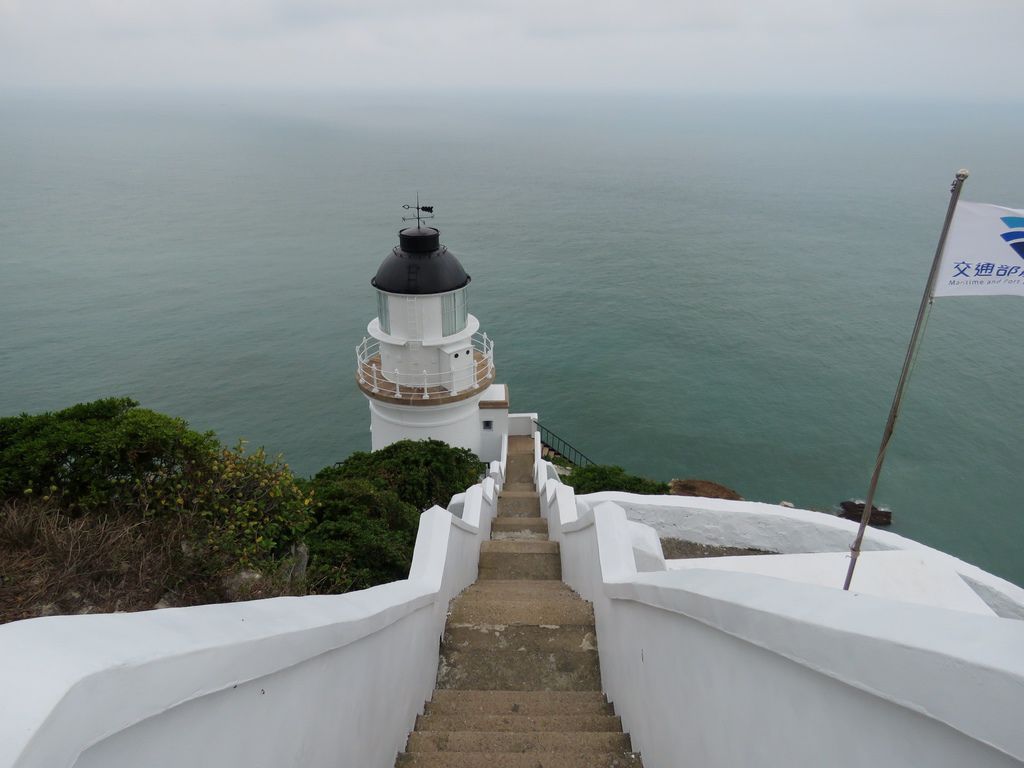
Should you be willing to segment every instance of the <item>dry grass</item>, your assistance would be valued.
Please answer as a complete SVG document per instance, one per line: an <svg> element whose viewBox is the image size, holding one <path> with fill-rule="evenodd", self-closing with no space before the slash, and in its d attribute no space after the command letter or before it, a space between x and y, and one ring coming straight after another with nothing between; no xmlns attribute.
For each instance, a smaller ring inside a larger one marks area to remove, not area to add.
<svg viewBox="0 0 1024 768"><path fill-rule="evenodd" d="M759 555L778 554L770 551L748 548L709 545L675 538L661 538L663 553L666 559L680 559L736 556L749 555L754 556Z"/></svg>
<svg viewBox="0 0 1024 768"><path fill-rule="evenodd" d="M18 500L0 503L0 623L44 615L142 610L152 608L159 600L178 605L222 600L219 574L211 573L206 563L188 545L188 530L182 519L138 520L116 515L93 515L70 517L46 502Z"/></svg>

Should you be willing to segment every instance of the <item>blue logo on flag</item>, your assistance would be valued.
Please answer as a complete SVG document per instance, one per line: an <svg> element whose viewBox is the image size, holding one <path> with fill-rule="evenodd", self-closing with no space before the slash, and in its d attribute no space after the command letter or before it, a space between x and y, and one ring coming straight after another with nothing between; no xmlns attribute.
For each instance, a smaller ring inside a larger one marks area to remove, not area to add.
<svg viewBox="0 0 1024 768"><path fill-rule="evenodd" d="M1001 219L1006 226L1011 228L1011 231L1005 232L1001 236L1007 243L1012 248L1024 259L1024 217L1003 217Z"/></svg>

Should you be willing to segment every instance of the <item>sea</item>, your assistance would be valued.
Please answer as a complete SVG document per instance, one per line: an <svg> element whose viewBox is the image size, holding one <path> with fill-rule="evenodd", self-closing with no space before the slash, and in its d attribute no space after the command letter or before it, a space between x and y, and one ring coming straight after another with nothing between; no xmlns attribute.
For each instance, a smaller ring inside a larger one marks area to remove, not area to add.
<svg viewBox="0 0 1024 768"><path fill-rule="evenodd" d="M413 90L381 92L223 93L7 92L0 94L0 415L41 412L105 396L126 395L232 443L242 439L280 455L303 476L370 447L368 406L354 383L354 351L377 307L369 279L396 241L406 203L433 204L442 238L471 274L470 309L495 342L498 379L509 384L513 412L538 412L541 423L592 459L657 479L702 478L725 484L748 498L831 512L844 499L863 498L943 220L955 170L969 168L963 199L1024 208L1024 103L947 102L875 97ZM880 484L879 502L893 510L893 529L1024 585L1024 301L1013 297L937 299L932 308Z"/></svg>

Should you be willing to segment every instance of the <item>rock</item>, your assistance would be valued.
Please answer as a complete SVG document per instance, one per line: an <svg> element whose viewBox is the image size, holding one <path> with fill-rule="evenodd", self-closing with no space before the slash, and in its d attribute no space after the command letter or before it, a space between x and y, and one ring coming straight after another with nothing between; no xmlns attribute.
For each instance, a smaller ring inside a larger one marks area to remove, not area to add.
<svg viewBox="0 0 1024 768"><path fill-rule="evenodd" d="M865 507L865 503L851 500L840 502L840 509L839 516L845 519L852 520L858 522L860 521ZM873 505L869 521L869 525L874 526L887 526L892 524L892 514L891 510L881 509Z"/></svg>
<svg viewBox="0 0 1024 768"><path fill-rule="evenodd" d="M225 577L222 582L222 586L229 601L235 601L249 599L258 582L263 578L262 573L249 569L243 569Z"/></svg>
<svg viewBox="0 0 1024 768"><path fill-rule="evenodd" d="M744 500L737 492L723 485L709 481L696 479L674 479L669 483L671 495L726 499L731 500Z"/></svg>
<svg viewBox="0 0 1024 768"><path fill-rule="evenodd" d="M182 540L180 543L180 548L183 555L188 558L196 557L200 552L200 548L197 543L186 540Z"/></svg>
<svg viewBox="0 0 1024 768"><path fill-rule="evenodd" d="M178 607L180 605L175 595L171 592L167 592L154 604L152 609L156 610L174 607Z"/></svg>
<svg viewBox="0 0 1024 768"><path fill-rule="evenodd" d="M778 505L783 507L790 508L795 508L795 505L791 502L783 500L784 501L780 501Z"/></svg>
<svg viewBox="0 0 1024 768"><path fill-rule="evenodd" d="M308 546L303 542L297 545L293 545L291 549L291 563L286 563L284 567L285 571L284 575L289 589L293 589L304 582L309 556Z"/></svg>

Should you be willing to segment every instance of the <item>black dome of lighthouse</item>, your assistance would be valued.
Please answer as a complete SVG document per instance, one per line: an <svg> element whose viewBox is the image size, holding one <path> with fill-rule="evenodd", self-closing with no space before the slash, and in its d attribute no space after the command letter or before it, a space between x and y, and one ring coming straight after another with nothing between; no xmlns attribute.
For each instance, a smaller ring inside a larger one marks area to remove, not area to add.
<svg viewBox="0 0 1024 768"><path fill-rule="evenodd" d="M394 248L381 264L370 283L377 289L391 293L420 295L449 292L463 287L469 283L470 279L459 261L447 248L439 244L439 230L431 227L418 226L404 229L399 232L400 245Z"/></svg>

